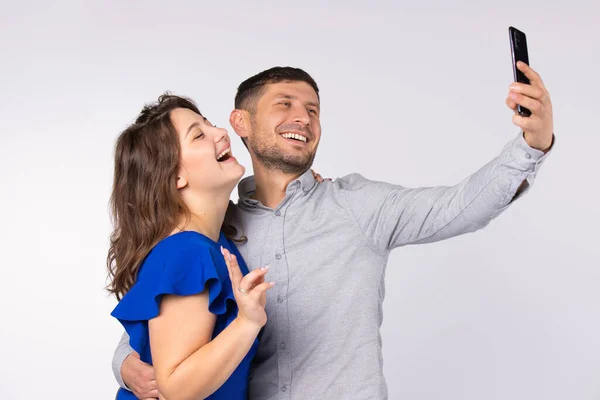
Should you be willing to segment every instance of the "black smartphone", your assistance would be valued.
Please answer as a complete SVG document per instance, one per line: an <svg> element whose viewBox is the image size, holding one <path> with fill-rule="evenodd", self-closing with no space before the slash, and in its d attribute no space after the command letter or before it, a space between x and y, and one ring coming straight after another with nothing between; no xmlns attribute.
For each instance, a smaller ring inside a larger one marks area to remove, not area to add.
<svg viewBox="0 0 600 400"><path fill-rule="evenodd" d="M516 65L519 60L529 65L529 60L526 36L523 32L511 26L509 28L509 32L512 60L512 64L514 80L521 83L530 84L529 79L518 69ZM519 105L516 108L520 116L530 116L532 112L528 109Z"/></svg>

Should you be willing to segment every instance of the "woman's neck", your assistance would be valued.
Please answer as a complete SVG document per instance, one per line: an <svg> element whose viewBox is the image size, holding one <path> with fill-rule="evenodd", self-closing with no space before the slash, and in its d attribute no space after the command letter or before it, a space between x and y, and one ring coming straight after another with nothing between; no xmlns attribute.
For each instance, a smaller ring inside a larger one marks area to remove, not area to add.
<svg viewBox="0 0 600 400"><path fill-rule="evenodd" d="M195 231L204 235L216 242L219 240L221 230L229 202L229 197L222 195L213 195L203 199L196 199L193 201L185 201L189 211L189 216L182 216L175 233L181 231Z"/></svg>

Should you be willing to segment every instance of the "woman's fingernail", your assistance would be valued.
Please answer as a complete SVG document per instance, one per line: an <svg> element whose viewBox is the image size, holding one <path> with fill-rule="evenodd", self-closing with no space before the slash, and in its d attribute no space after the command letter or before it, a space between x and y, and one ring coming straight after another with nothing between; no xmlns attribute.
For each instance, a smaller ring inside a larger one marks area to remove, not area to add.
<svg viewBox="0 0 600 400"><path fill-rule="evenodd" d="M260 269L262 270L266 270L270 268L270 266L264 266Z"/></svg>
<svg viewBox="0 0 600 400"><path fill-rule="evenodd" d="M225 258L227 261L231 261L231 259L230 254L228 250L222 247L221 246L222 250L222 253Z"/></svg>

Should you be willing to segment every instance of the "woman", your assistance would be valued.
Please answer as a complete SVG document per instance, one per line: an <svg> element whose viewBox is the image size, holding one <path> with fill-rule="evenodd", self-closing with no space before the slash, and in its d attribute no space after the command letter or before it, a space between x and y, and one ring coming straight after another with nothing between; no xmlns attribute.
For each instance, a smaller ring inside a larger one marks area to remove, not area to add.
<svg viewBox="0 0 600 400"><path fill-rule="evenodd" d="M266 291L274 285L265 281L266 267L250 272L233 244L221 231L231 192L246 171L232 155L227 131L210 124L191 100L171 95L162 95L157 103L144 107L136 121L121 134L116 146L114 183L111 201L114 225L108 259L110 279L109 289L120 301L112 313L123 325L129 334L131 345L143 361L153 364L161 399L246 399L249 366L257 346L257 335L266 322L265 305ZM133 393L120 389L116 399L135 399Z"/></svg>

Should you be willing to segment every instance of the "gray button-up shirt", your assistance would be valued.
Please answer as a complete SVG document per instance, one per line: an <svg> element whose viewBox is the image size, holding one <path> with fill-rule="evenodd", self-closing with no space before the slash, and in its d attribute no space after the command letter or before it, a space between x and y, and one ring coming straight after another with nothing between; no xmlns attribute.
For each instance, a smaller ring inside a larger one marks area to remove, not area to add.
<svg viewBox="0 0 600 400"><path fill-rule="evenodd" d="M276 209L271 209L251 198L255 189L253 177L246 178L239 185L239 203L229 209L226 219L249 239L238 247L250 269L271 265L267 279L277 283L268 293L266 309L268 321L262 332L250 379L250 400L275 399L386 399L387 389L383 374L380 330L384 295L384 277L389 251L403 245L433 242L483 228L510 204L522 182L527 182L521 194L527 191L545 157L541 151L530 148L520 135L509 143L498 157L456 186L409 189L401 186L369 180L355 173L334 181L316 182L310 170L288 185L285 198ZM125 336L115 355L116 376L124 358L130 350Z"/></svg>

